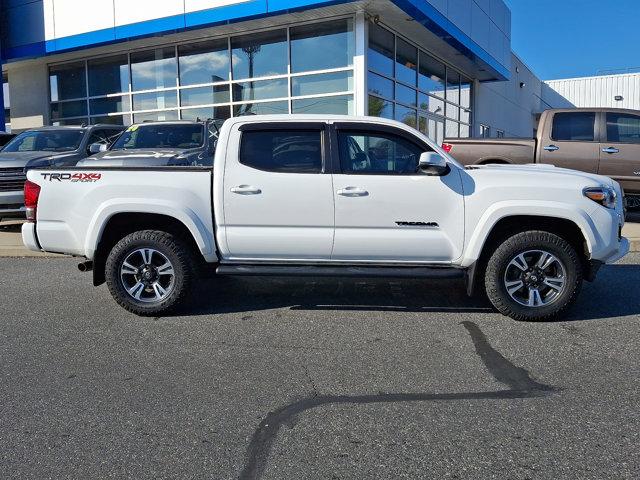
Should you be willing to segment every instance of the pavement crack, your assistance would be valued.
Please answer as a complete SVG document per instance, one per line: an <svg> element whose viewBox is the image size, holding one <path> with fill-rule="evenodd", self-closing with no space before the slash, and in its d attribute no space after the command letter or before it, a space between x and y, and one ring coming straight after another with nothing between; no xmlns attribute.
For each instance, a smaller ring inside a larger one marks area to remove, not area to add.
<svg viewBox="0 0 640 480"><path fill-rule="evenodd" d="M311 376L307 366L303 363L302 367L306 377L311 387L313 394L314 397L317 397L319 395L318 390Z"/></svg>
<svg viewBox="0 0 640 480"><path fill-rule="evenodd" d="M303 364L303 369L313 388L313 395L282 406L268 413L255 430L246 451L244 466L238 477L241 480L253 480L261 478L266 468L272 448L283 425L292 425L300 414L322 406L343 404L348 405L357 405L389 403L499 399L503 400L544 397L556 390L552 387L536 382L525 369L517 367L492 347L479 327L474 322L462 322L469 333L479 356L495 379L511 388L505 390L435 394L431 393L386 393L355 395L320 395L317 390L309 374L307 367Z"/></svg>
<svg viewBox="0 0 640 480"><path fill-rule="evenodd" d="M460 322L469 333L478 355L487 369L497 381L506 385L514 390L532 391L536 390L541 391L552 391L556 390L554 387L540 383L534 380L526 369L516 366L499 352L492 347L487 338L482 331L474 322L468 321Z"/></svg>

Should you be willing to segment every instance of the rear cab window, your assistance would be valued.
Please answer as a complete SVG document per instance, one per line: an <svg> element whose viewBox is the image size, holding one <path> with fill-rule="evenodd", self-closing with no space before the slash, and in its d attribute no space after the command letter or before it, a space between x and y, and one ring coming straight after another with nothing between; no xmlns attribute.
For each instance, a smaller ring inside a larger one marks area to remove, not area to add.
<svg viewBox="0 0 640 480"><path fill-rule="evenodd" d="M594 142L596 138L595 132L596 126L596 112L560 112L555 114L553 118L551 140L557 141Z"/></svg>
<svg viewBox="0 0 640 480"><path fill-rule="evenodd" d="M323 139L323 128L317 128L312 126L288 129L284 126L280 128L268 129L250 129L242 131L240 150L240 164L259 170L271 172L318 174L323 172L323 160L324 156Z"/></svg>
<svg viewBox="0 0 640 480"><path fill-rule="evenodd" d="M606 123L607 141L613 143L640 144L640 116L626 113L606 113Z"/></svg>

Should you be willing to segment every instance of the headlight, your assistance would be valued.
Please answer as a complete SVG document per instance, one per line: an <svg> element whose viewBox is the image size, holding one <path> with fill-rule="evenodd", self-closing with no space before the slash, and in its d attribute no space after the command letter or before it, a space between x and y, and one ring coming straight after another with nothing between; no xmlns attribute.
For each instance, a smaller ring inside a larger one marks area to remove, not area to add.
<svg viewBox="0 0 640 480"><path fill-rule="evenodd" d="M593 187L587 188L583 190L583 194L588 198L594 201L607 208L615 209L616 205L616 197L617 199L616 191L612 188L608 186L603 186L597 187Z"/></svg>

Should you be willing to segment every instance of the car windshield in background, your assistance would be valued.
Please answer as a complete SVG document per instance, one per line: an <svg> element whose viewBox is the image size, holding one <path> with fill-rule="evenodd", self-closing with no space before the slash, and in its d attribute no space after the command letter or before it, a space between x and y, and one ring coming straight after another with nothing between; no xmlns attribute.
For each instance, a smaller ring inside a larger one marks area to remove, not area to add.
<svg viewBox="0 0 640 480"><path fill-rule="evenodd" d="M127 149L187 149L199 147L203 145L204 135L204 126L199 124L189 125L174 124L160 125L134 125L124 132L113 145L112 150Z"/></svg>
<svg viewBox="0 0 640 480"><path fill-rule="evenodd" d="M35 131L23 132L10 141L2 150L3 153L8 152L29 152L40 151L63 152L76 150L79 146L85 132L81 130L47 130L45 131Z"/></svg>

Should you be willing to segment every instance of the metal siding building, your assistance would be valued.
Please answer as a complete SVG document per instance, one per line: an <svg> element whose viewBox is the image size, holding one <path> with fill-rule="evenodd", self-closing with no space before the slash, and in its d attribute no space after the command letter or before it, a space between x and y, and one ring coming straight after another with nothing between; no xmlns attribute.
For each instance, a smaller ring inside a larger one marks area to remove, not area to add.
<svg viewBox="0 0 640 480"><path fill-rule="evenodd" d="M545 82L552 89L570 101L577 107L599 107L622 108L640 110L640 72L630 74L623 74L553 80Z"/></svg>

